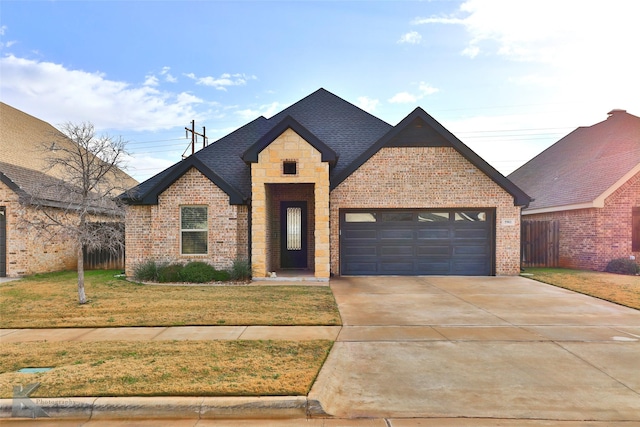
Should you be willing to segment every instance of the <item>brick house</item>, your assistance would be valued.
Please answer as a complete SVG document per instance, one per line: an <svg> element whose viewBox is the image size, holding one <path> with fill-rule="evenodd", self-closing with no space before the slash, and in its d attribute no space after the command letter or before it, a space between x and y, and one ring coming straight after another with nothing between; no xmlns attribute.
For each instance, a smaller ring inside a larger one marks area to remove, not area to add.
<svg viewBox="0 0 640 427"><path fill-rule="evenodd" d="M559 263L561 267L598 270L603 270L609 261L616 258L640 255L640 118L621 110L612 110L605 121L586 127L579 127L511 174L509 178L534 198L529 207L523 210L523 220L559 221Z"/></svg>
<svg viewBox="0 0 640 427"><path fill-rule="evenodd" d="M393 127L322 88L268 119L260 117L130 190L123 197L128 204L126 215L126 274L131 275L136 264L151 260L166 262L206 261L219 268L228 268L235 259L250 259L255 280L268 277L271 272L296 271L311 273L320 281L335 275L421 275L425 274L510 275L519 273L520 208L527 205L530 198L419 107Z"/></svg>
<svg viewBox="0 0 640 427"><path fill-rule="evenodd" d="M40 145L55 140L56 144L73 143L72 141L60 138L61 133L51 125L6 104L0 102L0 193L0 277L17 277L39 273L75 269L77 264L74 242L61 234L45 239L31 232L25 221L37 219L39 214L34 206L34 201L50 210L52 214L65 208L64 203L52 189L61 186L60 171L48 170L46 157ZM137 181L122 172L122 181L125 186L135 185ZM93 216L96 221L114 221L110 216Z"/></svg>

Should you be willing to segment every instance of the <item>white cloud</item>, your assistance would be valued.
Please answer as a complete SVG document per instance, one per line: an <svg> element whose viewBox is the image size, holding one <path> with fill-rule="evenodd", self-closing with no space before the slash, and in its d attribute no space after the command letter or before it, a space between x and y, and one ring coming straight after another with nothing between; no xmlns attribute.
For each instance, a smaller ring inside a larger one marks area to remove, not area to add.
<svg viewBox="0 0 640 427"><path fill-rule="evenodd" d="M418 99L416 96L411 94L407 92L402 92L395 94L393 97L388 100L388 102L393 103L416 103Z"/></svg>
<svg viewBox="0 0 640 427"><path fill-rule="evenodd" d="M258 117L263 116L269 118L273 115L277 113L281 108L281 104L277 102L272 102L274 103L266 104L261 106L256 109L245 109L234 112L244 120L252 120Z"/></svg>
<svg viewBox="0 0 640 427"><path fill-rule="evenodd" d="M412 94L408 92L401 92L396 94L388 100L391 103L403 103L414 104L418 101L426 96L428 96L438 92L440 90L434 87L429 84L421 81L418 85L418 94Z"/></svg>
<svg viewBox="0 0 640 427"><path fill-rule="evenodd" d="M640 3L636 0L613 0L606 2L575 0L522 0L514 1L492 0L466 0L454 14L415 19L412 23L418 25L459 25L469 36L460 54L472 58L484 57L490 60L500 59L521 64L522 75L510 76L510 82L540 90L546 90L549 95L544 101L549 104L573 102L575 110L564 114L580 113L591 117L597 112L602 114L612 108L623 108L636 113L640 110L640 86L636 83L640 72L637 43L640 38L640 26L637 21L640 14Z"/></svg>
<svg viewBox="0 0 640 427"><path fill-rule="evenodd" d="M7 26L6 25L2 25L1 27L0 25L0 35L5 35L7 28Z"/></svg>
<svg viewBox="0 0 640 427"><path fill-rule="evenodd" d="M422 36L416 31L412 31L410 32L405 34L401 36L397 43L404 44L419 44L422 40Z"/></svg>
<svg viewBox="0 0 640 427"><path fill-rule="evenodd" d="M362 96L357 98L357 102L356 105L360 108L370 113L373 113L379 104L379 100L377 99L372 99L366 96Z"/></svg>
<svg viewBox="0 0 640 427"><path fill-rule="evenodd" d="M66 122L92 121L97 129L145 130L169 129L198 117L194 107L204 102L200 99L188 93L174 93L161 91L151 86L138 86L118 81L110 80L102 73L93 73L65 68L63 65L10 56L0 57L0 70L2 74L0 89L4 102L55 125Z"/></svg>
<svg viewBox="0 0 640 427"><path fill-rule="evenodd" d="M170 67L166 66L161 70L160 75L164 76L166 82L175 83L178 81L176 77L169 73Z"/></svg>
<svg viewBox="0 0 640 427"><path fill-rule="evenodd" d="M146 76L144 84L144 86L157 86L159 85L159 81L157 77L153 75L148 75L150 76Z"/></svg>
<svg viewBox="0 0 640 427"><path fill-rule="evenodd" d="M185 76L196 81L196 84L212 87L218 90L226 91L228 86L244 86L250 80L255 80L258 78L252 75L250 76L243 74L233 74L225 73L218 77L207 76L203 77L198 77L193 73L187 73Z"/></svg>

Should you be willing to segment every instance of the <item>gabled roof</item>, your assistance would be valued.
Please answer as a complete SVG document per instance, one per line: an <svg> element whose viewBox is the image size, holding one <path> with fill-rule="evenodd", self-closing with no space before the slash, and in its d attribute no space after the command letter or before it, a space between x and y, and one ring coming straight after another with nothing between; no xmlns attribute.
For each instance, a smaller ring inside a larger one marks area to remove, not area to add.
<svg viewBox="0 0 640 427"><path fill-rule="evenodd" d="M242 157L245 162L250 163L254 163L258 162L258 154L262 151L285 131L290 128L317 150L321 153L321 161L330 163L333 166L337 160L337 156L335 152L323 142L315 135L290 116L287 116L255 143L245 151Z"/></svg>
<svg viewBox="0 0 640 427"><path fill-rule="evenodd" d="M524 213L528 214L604 206L604 200L629 179L640 171L640 117L632 115L623 110L612 110L606 120L591 126L578 128L569 134L509 175L510 179L535 199Z"/></svg>
<svg viewBox="0 0 640 427"><path fill-rule="evenodd" d="M0 181L17 194L21 203L67 209L77 209L81 206L77 191L70 187L69 184L57 178L38 171L0 161ZM116 204L109 200L99 200L88 208L94 212L111 215L120 213Z"/></svg>
<svg viewBox="0 0 640 427"><path fill-rule="evenodd" d="M67 148L73 148L75 143L66 137L57 129L50 124L0 101L0 147L0 162L18 166L35 171L44 172L46 175L64 179L61 171L55 168L49 168L48 157L55 153L43 151L45 146L51 146L54 141L56 145L63 145ZM129 187L136 184L136 181L122 170L118 170L117 173L120 187Z"/></svg>
<svg viewBox="0 0 640 427"><path fill-rule="evenodd" d="M251 182L250 167L246 162L256 162L259 152L286 130L292 129L322 153L322 160L330 163L330 181L332 190L384 146L451 146L513 196L516 205L525 206L531 199L521 190L482 159L419 107L394 127L322 88L268 119L260 117L137 186L121 196L127 203L156 204L158 195L191 167L195 167L231 196L231 204L244 204L251 198Z"/></svg>
<svg viewBox="0 0 640 427"><path fill-rule="evenodd" d="M445 146L452 147L471 163L488 176L501 187L514 197L515 206L527 206L531 200L528 195L484 160L421 108L418 107L367 150L362 153L353 163L331 182L331 189L336 187L383 147L403 147L420 146L441 147Z"/></svg>

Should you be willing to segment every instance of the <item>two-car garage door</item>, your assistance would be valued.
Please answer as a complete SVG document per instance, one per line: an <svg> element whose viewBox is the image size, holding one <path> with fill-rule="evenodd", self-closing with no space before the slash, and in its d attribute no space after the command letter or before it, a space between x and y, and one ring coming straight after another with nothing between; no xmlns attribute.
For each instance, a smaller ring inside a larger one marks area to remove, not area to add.
<svg viewBox="0 0 640 427"><path fill-rule="evenodd" d="M457 210L410 210L371 209L367 210L340 210L341 275L493 275L495 238L494 211L469 209Z"/></svg>

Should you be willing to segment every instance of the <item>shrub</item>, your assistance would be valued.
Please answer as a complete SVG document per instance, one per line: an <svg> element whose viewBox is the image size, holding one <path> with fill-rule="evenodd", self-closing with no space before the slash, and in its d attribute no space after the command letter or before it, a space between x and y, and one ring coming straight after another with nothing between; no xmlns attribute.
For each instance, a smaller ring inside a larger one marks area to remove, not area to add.
<svg viewBox="0 0 640 427"><path fill-rule="evenodd" d="M216 272L215 268L208 264L204 262L193 261L187 264L183 267L179 273L180 280L184 282L201 283L208 282L214 280L214 276Z"/></svg>
<svg viewBox="0 0 640 427"><path fill-rule="evenodd" d="M230 278L230 273L226 271L222 270L215 270L212 278L211 281L217 281L221 282L224 281L228 281Z"/></svg>
<svg viewBox="0 0 640 427"><path fill-rule="evenodd" d="M138 264L134 267L134 279L142 281L156 281L158 278L158 266L155 261L149 260L142 263Z"/></svg>
<svg viewBox="0 0 640 427"><path fill-rule="evenodd" d="M243 281L251 279L252 275L251 266L247 260L234 260L233 264L229 273L232 280Z"/></svg>
<svg viewBox="0 0 640 427"><path fill-rule="evenodd" d="M173 282L180 282L181 280L180 274L184 267L181 263L174 263L172 264L168 264L163 266L159 268L158 275L158 282L164 283Z"/></svg>
<svg viewBox="0 0 640 427"><path fill-rule="evenodd" d="M640 267L635 261L628 258L618 258L610 261L605 269L605 271L612 273L620 274L633 275L640 273Z"/></svg>

